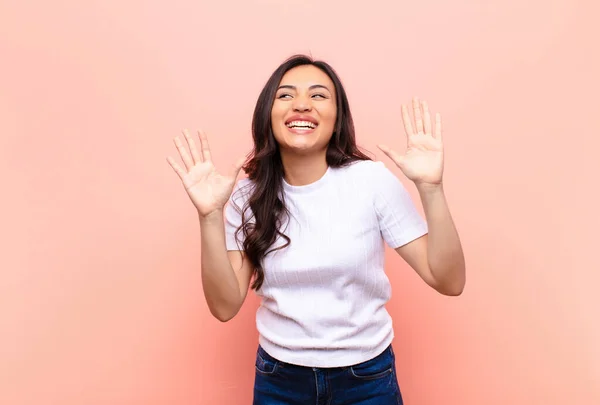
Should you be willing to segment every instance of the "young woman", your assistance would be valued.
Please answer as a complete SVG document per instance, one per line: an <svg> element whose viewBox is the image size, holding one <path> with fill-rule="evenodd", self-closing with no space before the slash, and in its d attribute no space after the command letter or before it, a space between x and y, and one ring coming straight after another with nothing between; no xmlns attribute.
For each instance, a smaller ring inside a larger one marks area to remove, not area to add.
<svg viewBox="0 0 600 405"><path fill-rule="evenodd" d="M184 130L189 152L177 136L174 141L186 168L168 158L198 212L201 231L201 266L204 294L212 315L225 323L238 313L250 287L263 299L256 316L259 341L255 366L254 405L288 404L373 405L402 404L395 369L392 321L385 307L392 291L384 270L384 245L394 249L428 285L445 295L460 295L465 285L465 265L461 244L445 199L442 182L443 156L441 121L439 113L432 120L427 103L413 99L413 118L403 105L402 114L408 141L404 156L383 145L379 147L417 187L426 217L422 219L401 182L380 162L372 161L357 148L349 102L339 77L327 63L301 55L290 58L275 70L258 98L252 124L254 148L248 159L239 159L229 173L219 174L213 165L206 135L199 131L200 151L188 132ZM247 178L236 180L243 166Z"/></svg>

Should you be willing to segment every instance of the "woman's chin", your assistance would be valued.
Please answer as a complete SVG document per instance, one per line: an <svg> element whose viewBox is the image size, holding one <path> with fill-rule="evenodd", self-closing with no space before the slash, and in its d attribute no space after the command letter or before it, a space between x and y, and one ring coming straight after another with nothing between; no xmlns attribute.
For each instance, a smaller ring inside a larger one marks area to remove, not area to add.
<svg viewBox="0 0 600 405"><path fill-rule="evenodd" d="M306 157L311 156L318 156L322 155L325 156L327 147L319 147L318 145L314 145L310 146L305 145L303 146L298 146L286 148L284 152L286 155L291 156L293 155Z"/></svg>
<svg viewBox="0 0 600 405"><path fill-rule="evenodd" d="M324 141L318 132L313 132L310 134L295 134L288 132L283 138L279 140L280 148L287 153L298 154L304 155L314 153L320 153L324 150L326 150L328 142Z"/></svg>
<svg viewBox="0 0 600 405"><path fill-rule="evenodd" d="M287 138L284 142L287 148L292 149L299 149L297 150L308 149L314 147L317 142L317 138L313 136L301 135L296 135L290 134L285 138Z"/></svg>

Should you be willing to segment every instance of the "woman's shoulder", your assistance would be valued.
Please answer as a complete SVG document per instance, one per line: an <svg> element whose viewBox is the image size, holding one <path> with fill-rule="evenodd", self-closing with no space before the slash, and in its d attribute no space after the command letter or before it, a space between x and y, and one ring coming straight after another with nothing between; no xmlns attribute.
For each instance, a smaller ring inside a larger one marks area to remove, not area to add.
<svg viewBox="0 0 600 405"><path fill-rule="evenodd" d="M255 183L247 177L245 177L236 181L236 183L233 189L232 194L230 200L236 204L236 205L243 206L251 194L255 186Z"/></svg>
<svg viewBox="0 0 600 405"><path fill-rule="evenodd" d="M250 179L247 177L242 177L236 181L236 184L234 188L240 190L249 190L255 186L255 182Z"/></svg>
<svg viewBox="0 0 600 405"><path fill-rule="evenodd" d="M343 184L350 184L356 187L360 187L364 191L368 190L376 194L389 191L390 188L394 188L398 186L399 180L392 170L383 161L373 160L358 160L340 169L339 174L339 180L346 176L347 180L342 181Z"/></svg>
<svg viewBox="0 0 600 405"><path fill-rule="evenodd" d="M352 175L359 176L363 176L366 178L372 178L372 176L379 174L383 171L387 169L386 165L381 161L373 160L356 160L341 168L340 168L342 172L346 172Z"/></svg>

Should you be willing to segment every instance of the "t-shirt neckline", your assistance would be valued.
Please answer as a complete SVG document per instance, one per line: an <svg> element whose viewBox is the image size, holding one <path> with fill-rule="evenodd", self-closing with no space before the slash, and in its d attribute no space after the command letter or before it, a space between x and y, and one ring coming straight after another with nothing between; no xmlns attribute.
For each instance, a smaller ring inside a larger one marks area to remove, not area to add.
<svg viewBox="0 0 600 405"><path fill-rule="evenodd" d="M321 187L327 180L329 176L332 169L328 165L326 172L317 180L311 183L306 185L296 186L290 184L283 178L283 187L286 192L295 193L307 193L315 190Z"/></svg>

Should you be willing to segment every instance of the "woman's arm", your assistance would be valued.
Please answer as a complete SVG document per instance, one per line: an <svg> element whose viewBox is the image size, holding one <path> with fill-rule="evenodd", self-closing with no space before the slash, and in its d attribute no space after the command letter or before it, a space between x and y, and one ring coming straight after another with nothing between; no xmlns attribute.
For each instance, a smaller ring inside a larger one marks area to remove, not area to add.
<svg viewBox="0 0 600 405"><path fill-rule="evenodd" d="M415 270L424 281L439 292L445 295L456 296L462 294L466 281L466 271L465 260L459 236L451 216L442 186L440 183L438 186L424 186L418 188L428 226L428 234L396 249L397 253Z"/></svg>
<svg viewBox="0 0 600 405"><path fill-rule="evenodd" d="M407 149L404 156L384 145L378 147L391 158L407 177L414 182L419 192L424 210L428 227L428 234L395 249L418 273L426 282L440 292L447 295L458 295L462 293L465 283L465 261L460 241L449 210L443 189L444 147L443 149L441 117L438 112L433 120L431 119L428 103L413 98L413 109L414 123L411 119L407 106L402 106L402 114L407 140Z"/></svg>
<svg viewBox="0 0 600 405"><path fill-rule="evenodd" d="M200 217L201 237L201 269L203 288L206 301L213 316L223 322L230 320L238 313L246 297L252 274L252 269L249 262L241 251L226 251L225 232L222 211L218 211L206 217Z"/></svg>

